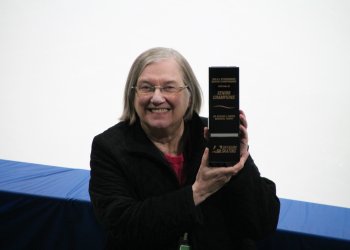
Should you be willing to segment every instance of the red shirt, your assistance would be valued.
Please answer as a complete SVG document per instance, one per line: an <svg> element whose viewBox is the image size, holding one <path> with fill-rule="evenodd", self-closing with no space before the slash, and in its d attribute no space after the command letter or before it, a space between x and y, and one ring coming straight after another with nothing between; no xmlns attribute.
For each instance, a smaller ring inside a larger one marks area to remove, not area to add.
<svg viewBox="0 0 350 250"><path fill-rule="evenodd" d="M176 156L168 154L165 154L165 157L172 167L176 175L180 185L183 185L185 180L185 178L183 170L183 165L184 159L183 154L177 155Z"/></svg>

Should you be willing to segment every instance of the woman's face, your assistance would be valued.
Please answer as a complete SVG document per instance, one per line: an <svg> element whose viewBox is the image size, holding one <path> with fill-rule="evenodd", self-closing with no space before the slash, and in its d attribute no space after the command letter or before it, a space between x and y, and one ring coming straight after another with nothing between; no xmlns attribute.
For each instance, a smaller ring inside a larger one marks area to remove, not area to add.
<svg viewBox="0 0 350 250"><path fill-rule="evenodd" d="M134 105L141 122L141 124L147 131L157 132L157 130L171 132L182 124L183 118L190 103L190 93L187 88L174 93L167 93L156 88L154 92L146 93L142 93L138 89L135 96ZM152 63L145 67L145 68L139 77L136 85L138 88L143 87L147 88L151 86L164 87L184 87L183 78L178 63L172 58L168 58Z"/></svg>

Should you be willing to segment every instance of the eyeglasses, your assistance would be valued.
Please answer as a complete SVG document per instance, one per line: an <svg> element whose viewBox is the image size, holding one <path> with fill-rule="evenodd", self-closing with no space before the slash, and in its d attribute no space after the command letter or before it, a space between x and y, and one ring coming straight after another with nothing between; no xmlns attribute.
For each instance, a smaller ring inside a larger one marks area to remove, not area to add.
<svg viewBox="0 0 350 250"><path fill-rule="evenodd" d="M160 86L146 85L142 85L140 86L133 86L132 89L134 89L138 92L136 93L147 95L145 94L150 94L154 93L156 89L158 89L164 94L174 94L179 92L189 87L187 85L179 87L171 86L163 86L165 87Z"/></svg>

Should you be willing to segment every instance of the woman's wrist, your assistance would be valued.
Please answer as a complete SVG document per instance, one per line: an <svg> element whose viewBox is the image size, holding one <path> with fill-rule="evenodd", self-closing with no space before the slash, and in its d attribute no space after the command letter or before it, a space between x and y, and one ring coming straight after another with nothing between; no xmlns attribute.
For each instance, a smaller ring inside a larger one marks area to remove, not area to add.
<svg viewBox="0 0 350 250"><path fill-rule="evenodd" d="M195 182L192 186L193 198L195 206L196 206L203 202L208 196L208 195L204 193L206 192L202 192L198 186L197 182Z"/></svg>

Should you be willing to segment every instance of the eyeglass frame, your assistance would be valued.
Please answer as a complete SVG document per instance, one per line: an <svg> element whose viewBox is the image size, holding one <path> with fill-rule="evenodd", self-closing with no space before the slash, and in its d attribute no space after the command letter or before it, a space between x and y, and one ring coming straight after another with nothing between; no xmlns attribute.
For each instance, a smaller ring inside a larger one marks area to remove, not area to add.
<svg viewBox="0 0 350 250"><path fill-rule="evenodd" d="M159 89L162 94L175 94L180 92L185 89L189 87L188 85L181 86L177 87L171 86L166 86L152 85L148 85L150 86L146 86L151 89L150 90L149 92L144 92L140 91L140 86L132 86L131 89L133 89L138 93L142 95L152 94L155 93L156 89ZM168 92L163 89L170 88L176 89L175 90L174 92Z"/></svg>

